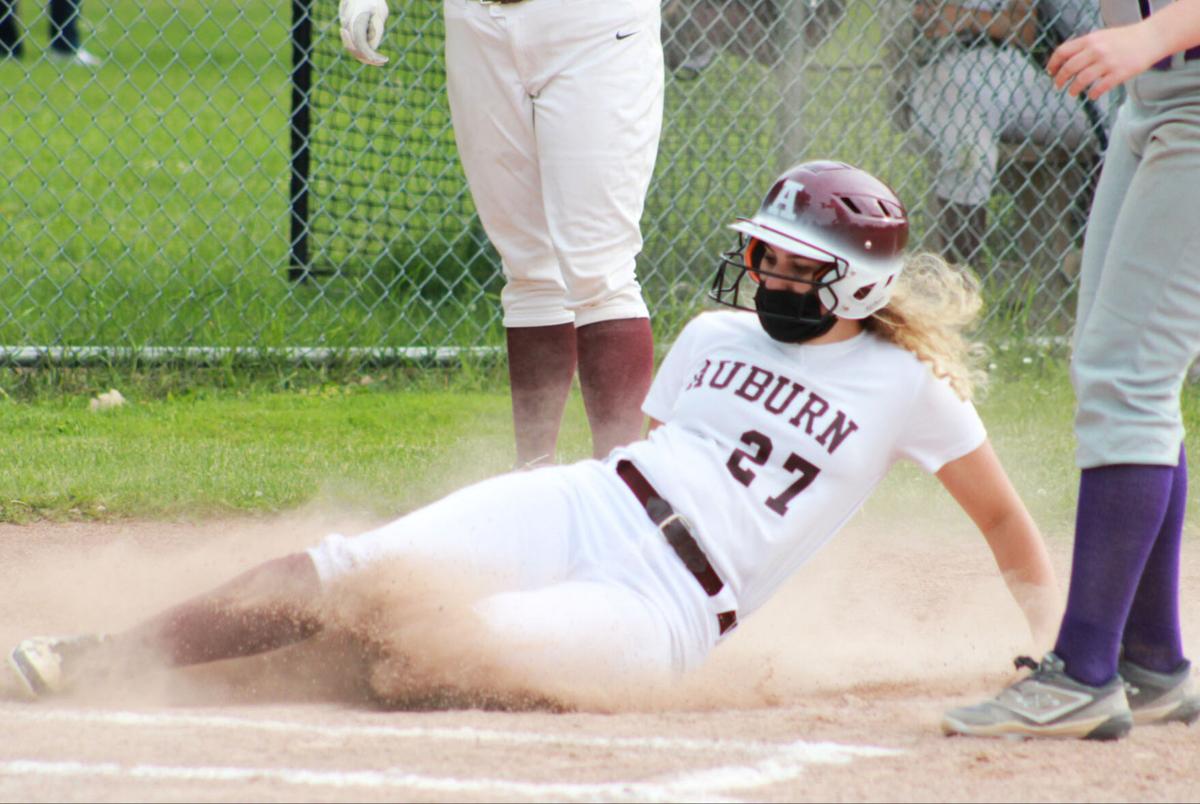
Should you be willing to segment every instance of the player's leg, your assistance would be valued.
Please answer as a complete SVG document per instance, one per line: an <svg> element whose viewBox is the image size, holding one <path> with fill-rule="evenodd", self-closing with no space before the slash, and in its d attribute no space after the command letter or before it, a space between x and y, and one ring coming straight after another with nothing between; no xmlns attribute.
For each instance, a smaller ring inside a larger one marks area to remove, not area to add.
<svg viewBox="0 0 1200 804"><path fill-rule="evenodd" d="M977 255L987 230L987 205L995 181L998 156L998 132L1003 123L1000 118L1001 94L1006 93L1003 50L991 48L978 48L972 50L948 53L926 65L916 73L910 95L917 134L930 145L935 172L933 191L941 202L941 213L937 225L943 245L952 260L969 264Z"/></svg>
<svg viewBox="0 0 1200 804"><path fill-rule="evenodd" d="M1111 472L1084 473L1081 484L1069 605L1055 652L1047 656L1032 675L1002 692L996 699L946 712L942 726L947 733L980 736L1004 735L1114 738L1127 732L1133 721L1120 678L1116 678L1116 652L1129 603L1152 539L1163 519L1169 488L1162 487L1168 467L1115 466ZM1126 228L1129 193L1140 159L1129 147L1131 133L1123 112L1111 139L1085 239L1078 327L1072 373L1079 390L1080 354L1090 352L1107 333L1092 334L1114 324L1097 325L1097 311L1108 302L1110 272L1124 268L1111 259ZM1106 524L1136 529L1129 538L1102 530ZM1144 492L1129 500L1127 483L1137 483ZM1107 568L1122 578L1104 572L1104 554L1115 541ZM1144 321L1145 309L1130 317ZM1054 700L1068 705L1047 706ZM1147 478L1139 470L1150 469Z"/></svg>
<svg viewBox="0 0 1200 804"><path fill-rule="evenodd" d="M1200 700L1191 678L1191 663L1184 658L1179 607L1179 580L1182 531L1187 499L1187 453L1181 446L1178 464L1173 473L1170 498L1164 520L1139 581L1122 637L1122 657L1118 664L1119 675L1128 686L1128 693L1136 724L1180 722L1190 723L1200 718Z"/></svg>
<svg viewBox="0 0 1200 804"><path fill-rule="evenodd" d="M50 46L51 50L66 55L73 54L79 49L80 41L78 27L81 0L49 0L49 26Z"/></svg>
<svg viewBox="0 0 1200 804"><path fill-rule="evenodd" d="M1186 506L1188 480L1186 450L1181 446L1177 465L1172 472L1168 501L1162 523L1137 586L1123 633L1122 644L1122 657L1140 666L1159 673L1172 673L1184 662L1178 597L1182 530Z"/></svg>
<svg viewBox="0 0 1200 804"><path fill-rule="evenodd" d="M311 558L305 553L297 553L263 563L215 589L170 608L127 631L110 635L86 635L74 637L36 637L24 640L12 649L8 661L28 693L35 697L60 692L86 680L89 673L133 672L148 665L182 666L257 654L305 640L322 629L315 605L321 587Z"/></svg>
<svg viewBox="0 0 1200 804"><path fill-rule="evenodd" d="M492 647L488 665L506 675L498 682L511 685L528 684L541 691L551 692L557 687L578 690L597 687L613 690L613 685L639 681L660 681L669 678L678 665L672 651L672 634L663 612L642 595L615 583L584 580L573 580L534 590L507 593L486 598L475 607Z"/></svg>
<svg viewBox="0 0 1200 804"><path fill-rule="evenodd" d="M573 314L566 309L565 291L554 246L548 235L536 149L530 93L513 58L504 9L466 0L453 0L445 5L447 90L458 151L475 205L486 233L500 255L506 283L502 293L518 467L553 458L560 422L575 370L576 352Z"/></svg>
<svg viewBox="0 0 1200 804"><path fill-rule="evenodd" d="M657 153L663 105L663 66L658 2L637 0L630 4L578 3L541 6L531 3L526 11L524 53L529 56L535 92L534 110L545 211L567 290L567 303L576 317L580 383L597 456L640 436L643 419L640 408L654 371L652 333L634 266L643 245L639 225Z"/></svg>
<svg viewBox="0 0 1200 804"><path fill-rule="evenodd" d="M506 326L506 343L516 450L516 468L533 467L554 462L558 435L577 360L576 332L573 323L542 326Z"/></svg>
<svg viewBox="0 0 1200 804"><path fill-rule="evenodd" d="M567 478L574 466L536 472L510 474L475 484L373 531L349 538L334 534L307 551L265 563L222 586L154 616L126 632L100 638L34 638L23 642L12 651L10 662L31 693L37 696L63 690L96 669L153 664L180 666L251 655L291 644L319 632L328 614L324 592L338 580L382 562L442 570L448 580L486 581L494 588L518 589L561 581L570 565L576 482Z"/></svg>
<svg viewBox="0 0 1200 804"><path fill-rule="evenodd" d="M639 317L608 320L579 326L576 330L581 391L592 437L593 453L597 458L606 455L614 448L641 438L644 421L641 405L649 389L653 373L653 336L649 319Z"/></svg>
<svg viewBox="0 0 1200 804"><path fill-rule="evenodd" d="M22 54L22 47L21 34L17 14L17 0L0 0L0 58L7 57L19 58Z"/></svg>
<svg viewBox="0 0 1200 804"><path fill-rule="evenodd" d="M1086 321L1077 335L1072 368L1079 402L1076 421L1081 482L1074 559L1068 604L1058 645L1071 675L1090 682L1115 674L1117 654L1142 573L1167 524L1183 433L1179 397L1188 368L1200 350L1200 268L1195 259L1200 240L1189 210L1200 175L1200 151L1194 146L1196 123L1149 124L1153 116L1128 128L1141 158L1122 204ZM1178 538L1169 524L1159 566L1177 560ZM1177 582L1159 600L1177 609ZM1176 610L1158 623L1173 633L1179 617Z"/></svg>

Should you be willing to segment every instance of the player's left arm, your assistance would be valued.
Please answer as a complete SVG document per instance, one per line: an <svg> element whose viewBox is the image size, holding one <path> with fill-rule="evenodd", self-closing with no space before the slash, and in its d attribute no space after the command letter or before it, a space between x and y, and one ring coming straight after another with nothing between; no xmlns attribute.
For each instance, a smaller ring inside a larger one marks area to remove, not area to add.
<svg viewBox="0 0 1200 804"><path fill-rule="evenodd" d="M1141 21L1130 25L1100 29L1065 42L1056 49L1047 63L1047 70L1059 88L1067 86L1070 95L1077 95L1086 90L1088 97L1094 100L1116 87L1147 70L1157 61L1200 44L1200 0L1178 0Z"/></svg>
<svg viewBox="0 0 1200 804"><path fill-rule="evenodd" d="M1053 568L1039 530L1009 479L989 441L985 440L982 445L965 455L944 465L935 475L978 527L986 540L1009 589L1022 609L1038 646L1049 649L1056 634L1061 616L1061 600Z"/></svg>

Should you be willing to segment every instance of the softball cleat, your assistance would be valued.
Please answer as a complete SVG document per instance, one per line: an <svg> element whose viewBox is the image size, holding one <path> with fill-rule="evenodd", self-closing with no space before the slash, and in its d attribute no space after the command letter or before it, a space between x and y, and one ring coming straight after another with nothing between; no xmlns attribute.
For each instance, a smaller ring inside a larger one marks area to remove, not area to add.
<svg viewBox="0 0 1200 804"><path fill-rule="evenodd" d="M1033 673L1005 689L994 699L976 705L951 709L943 716L942 729L945 734L985 737L1034 738L1068 738L1102 740L1114 740L1126 735L1133 726L1133 717L1123 682L1119 676L1100 687L1083 684L1066 675L1063 661L1053 653L1047 653L1039 665L1025 656L1017 660L1018 667L1031 667Z"/></svg>
<svg viewBox="0 0 1200 804"><path fill-rule="evenodd" d="M81 657L93 651L107 639L97 634L71 637L34 637L21 641L9 654L9 664L16 676L24 693L31 699L45 698L67 691L72 678L72 671Z"/></svg>
<svg viewBox="0 0 1200 804"><path fill-rule="evenodd" d="M1191 663L1185 660L1181 666L1171 673L1156 672L1127 660L1122 659L1118 666L1118 673L1124 682L1135 725L1149 725L1179 722L1189 725L1200 718L1200 695L1197 691L1191 675Z"/></svg>

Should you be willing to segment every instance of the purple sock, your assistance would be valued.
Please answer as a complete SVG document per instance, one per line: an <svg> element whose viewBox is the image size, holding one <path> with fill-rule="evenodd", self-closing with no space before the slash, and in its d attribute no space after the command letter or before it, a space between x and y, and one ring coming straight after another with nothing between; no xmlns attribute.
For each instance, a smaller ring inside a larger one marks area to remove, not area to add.
<svg viewBox="0 0 1200 804"><path fill-rule="evenodd" d="M1121 464L1086 468L1081 474L1071 575L1067 606L1054 652L1064 660L1067 674L1079 681L1098 687L1115 677L1119 649L1134 594L1167 512L1175 468L1169 466Z"/></svg>
<svg viewBox="0 0 1200 804"><path fill-rule="evenodd" d="M1185 451L1181 448L1179 463L1173 473L1172 487L1164 520L1139 582L1124 631L1123 644L1126 658L1151 670L1168 673L1177 669L1184 660L1179 611L1179 580L1182 531L1187 499L1187 467Z"/></svg>

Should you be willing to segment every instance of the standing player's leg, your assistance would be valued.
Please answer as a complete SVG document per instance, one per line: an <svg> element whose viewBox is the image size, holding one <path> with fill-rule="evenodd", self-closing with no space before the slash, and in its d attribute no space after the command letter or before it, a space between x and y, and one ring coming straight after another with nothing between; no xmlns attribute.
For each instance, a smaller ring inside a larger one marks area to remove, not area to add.
<svg viewBox="0 0 1200 804"><path fill-rule="evenodd" d="M501 256L506 283L502 295L518 466L553 460L560 422L576 367L574 315L566 309L566 293L544 211L530 91L513 59L509 22L510 8L462 0L453 0L445 5L447 90L458 151L475 205L487 235Z"/></svg>
<svg viewBox="0 0 1200 804"><path fill-rule="evenodd" d="M1191 684L1191 663L1184 657L1179 607L1180 555L1188 486L1186 450L1181 447L1178 464L1173 473L1170 498L1164 519L1139 581L1122 637L1122 657L1118 664L1118 673L1129 686L1128 693L1136 724L1179 721L1190 723L1200 717L1200 700Z"/></svg>
<svg viewBox="0 0 1200 804"><path fill-rule="evenodd" d="M538 18L537 31L530 26L526 47L535 88L534 113L538 134L538 156L548 229L558 255L577 332L580 383L597 457L640 436L643 420L640 408L653 374L653 341L647 310L634 269L642 244L640 221L657 153L663 108L663 64L658 1L638 0L631 4L578 3L529 9L530 19Z"/></svg>
<svg viewBox="0 0 1200 804"><path fill-rule="evenodd" d="M1116 737L1125 733L1132 722L1117 664L1122 641L1133 640L1136 654L1164 664L1174 661L1178 644L1178 555L1185 470L1179 467L1183 430L1178 399L1187 369L1200 350L1200 266L1194 261L1200 238L1191 223L1190 196L1200 178L1200 152L1188 146L1189 123L1153 124L1155 118L1144 110L1135 115L1126 106L1117 121L1087 232L1072 372L1078 402L1076 429L1081 477L1068 604L1055 649L1033 676L992 702L949 712L943 727L957 733ZM1157 719L1193 719L1200 705L1190 691L1189 671L1180 652L1174 672L1158 673L1135 662L1130 669L1152 693L1133 697L1134 706ZM1069 705L1043 711L1034 703L1044 699L1020 694L1022 685L1048 685L1062 692ZM1139 610L1132 633L1127 629L1133 609Z"/></svg>
<svg viewBox="0 0 1200 804"><path fill-rule="evenodd" d="M0 58L7 57L19 58L22 54L22 48L21 33L17 16L17 0L0 0Z"/></svg>
<svg viewBox="0 0 1200 804"><path fill-rule="evenodd" d="M945 253L954 261L969 265L979 252L987 229L987 206L996 176L1000 120L997 94L1007 92L1002 73L1004 51L996 48L980 48L958 52L949 52L926 65L915 74L911 94L915 125L922 138L931 145L935 173L933 192L941 203L937 226Z"/></svg>
<svg viewBox="0 0 1200 804"><path fill-rule="evenodd" d="M1112 677L1135 595L1170 611L1138 615L1144 629L1147 616L1157 617L1169 633L1156 638L1164 657L1182 661L1178 648L1178 581L1170 566L1178 560L1180 519L1171 515L1175 483L1185 484L1186 469L1178 468L1183 432L1179 398L1188 367L1200 351L1200 267L1193 258L1200 244L1188 211L1200 176L1200 152L1185 146L1191 123L1169 123L1152 127L1145 123L1117 129L1141 150L1139 162L1124 197L1089 305L1077 337L1072 369L1079 405L1076 420L1078 462L1082 470L1074 559L1068 605L1057 649L1072 676L1092 684ZM1144 568L1171 587L1140 591ZM1120 512L1104 512L1112 500L1120 506ZM1106 165L1100 191L1109 180L1110 165Z"/></svg>
<svg viewBox="0 0 1200 804"><path fill-rule="evenodd" d="M78 28L81 0L49 0L49 21L50 49L54 52L65 55L71 55L77 52L80 46L80 38Z"/></svg>

